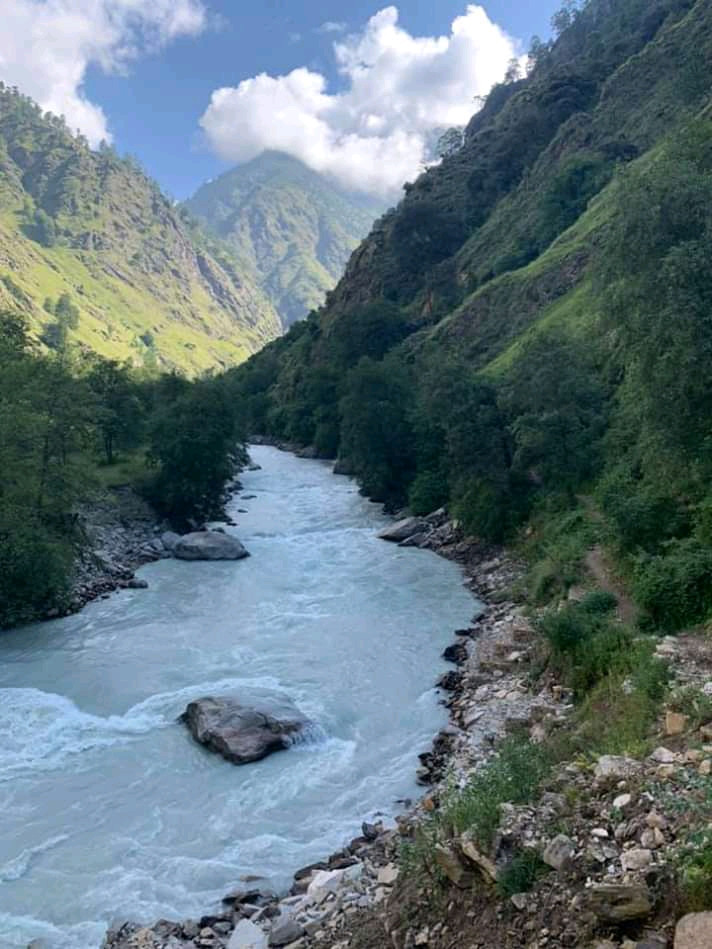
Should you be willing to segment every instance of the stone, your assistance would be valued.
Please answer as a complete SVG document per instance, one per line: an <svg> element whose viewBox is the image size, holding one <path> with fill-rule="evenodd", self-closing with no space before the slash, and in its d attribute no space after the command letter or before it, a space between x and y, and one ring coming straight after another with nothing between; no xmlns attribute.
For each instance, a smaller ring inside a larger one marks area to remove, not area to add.
<svg viewBox="0 0 712 949"><path fill-rule="evenodd" d="M343 869L318 871L313 878L307 889L307 897L317 903L323 902L329 894L337 892L346 881L353 881L359 879L363 872L363 864L359 863Z"/></svg>
<svg viewBox="0 0 712 949"><path fill-rule="evenodd" d="M232 763L240 765L259 760L274 752L288 748L309 722L296 708L283 704L276 704L269 709L244 706L237 699L228 697L204 697L189 703L180 720L185 723L196 741L215 751Z"/></svg>
<svg viewBox="0 0 712 949"><path fill-rule="evenodd" d="M303 926L292 917L287 916L276 920L269 935L269 947L279 947L286 946L302 937L305 932Z"/></svg>
<svg viewBox="0 0 712 949"><path fill-rule="evenodd" d="M712 759L704 759L700 764L698 768L698 773L703 776L709 776L712 772Z"/></svg>
<svg viewBox="0 0 712 949"><path fill-rule="evenodd" d="M422 518L410 517L398 521L380 531L377 536L383 540L395 543L401 543L416 534L425 532L428 527L427 523Z"/></svg>
<svg viewBox="0 0 712 949"><path fill-rule="evenodd" d="M630 805L632 799L632 795L628 793L624 793L616 797L613 802L613 807L618 810L623 810Z"/></svg>
<svg viewBox="0 0 712 949"><path fill-rule="evenodd" d="M671 737L683 734L687 729L689 722L689 716L667 709L665 717L665 735Z"/></svg>
<svg viewBox="0 0 712 949"><path fill-rule="evenodd" d="M467 646L463 642L459 641L449 646L443 651L442 656L445 660L460 665L464 664L467 660L468 656Z"/></svg>
<svg viewBox="0 0 712 949"><path fill-rule="evenodd" d="M472 837L466 832L460 836L459 840L460 848L465 857L477 866L493 882L497 882L498 878L498 873L496 865L487 856L482 853Z"/></svg>
<svg viewBox="0 0 712 949"><path fill-rule="evenodd" d="M542 857L544 863L558 871L566 868L571 862L575 853L576 849L574 842L570 838L563 834L559 834L550 841L544 850Z"/></svg>
<svg viewBox="0 0 712 949"><path fill-rule="evenodd" d="M681 918L676 927L674 941L674 949L709 949L712 945L712 912L691 913Z"/></svg>
<svg viewBox="0 0 712 949"><path fill-rule="evenodd" d="M241 919L233 931L227 945L227 949L268 949L269 944L267 934L259 927L249 920Z"/></svg>
<svg viewBox="0 0 712 949"><path fill-rule="evenodd" d="M663 780L667 780L673 777L675 774L676 769L674 764L659 764L656 770L657 777Z"/></svg>
<svg viewBox="0 0 712 949"><path fill-rule="evenodd" d="M386 866L382 867L378 870L377 879L378 884L389 886L394 885L398 878L399 874L398 868L393 864L389 864Z"/></svg>
<svg viewBox="0 0 712 949"><path fill-rule="evenodd" d="M623 852L621 859L622 866L625 871L637 871L648 867L652 861L652 855L651 850L643 848L637 848Z"/></svg>
<svg viewBox="0 0 712 949"><path fill-rule="evenodd" d="M526 893L514 893L510 898L511 903L514 905L517 910L522 911L527 907L528 903L528 898Z"/></svg>
<svg viewBox="0 0 712 949"><path fill-rule="evenodd" d="M127 588L137 590L148 589L149 585L146 580L134 577L130 579L127 583Z"/></svg>
<svg viewBox="0 0 712 949"><path fill-rule="evenodd" d="M172 553L176 545L180 539L180 535L172 531L165 531L160 535L160 540L164 548L168 551Z"/></svg>
<svg viewBox="0 0 712 949"><path fill-rule="evenodd" d="M675 762L677 757L674 752L660 745L650 756L651 759L661 764L671 764Z"/></svg>
<svg viewBox="0 0 712 949"><path fill-rule="evenodd" d="M598 919L606 923L619 923L646 917L652 910L653 904L650 892L647 886L642 883L627 884L623 883L600 883L594 885L589 892L590 907Z"/></svg>
<svg viewBox="0 0 712 949"><path fill-rule="evenodd" d="M645 829L641 834L640 841L642 847L652 850L657 849L665 843L665 838L661 830L657 827Z"/></svg>
<svg viewBox="0 0 712 949"><path fill-rule="evenodd" d="M699 730L699 733L703 741L708 741L712 740L712 723L708 723L701 726Z"/></svg>
<svg viewBox="0 0 712 949"><path fill-rule="evenodd" d="M366 841L372 842L376 840L383 828L382 823L374 824L364 821L362 824L362 834Z"/></svg>
<svg viewBox="0 0 712 949"><path fill-rule="evenodd" d="M239 560L249 556L248 552L237 538L232 535L220 533L215 531L198 531L182 536L175 544L173 550L174 556L178 559L191 561L202 560L214 561L219 560Z"/></svg>
<svg viewBox="0 0 712 949"><path fill-rule="evenodd" d="M599 758L595 767L594 776L601 781L616 781L629 778L637 774L641 766L639 762L634 759L621 756L605 755Z"/></svg>
<svg viewBox="0 0 712 949"><path fill-rule="evenodd" d="M437 844L434 849L435 861L445 875L453 884L459 888L465 889L471 886L474 881L474 874L465 867L456 853L450 848L440 844Z"/></svg>

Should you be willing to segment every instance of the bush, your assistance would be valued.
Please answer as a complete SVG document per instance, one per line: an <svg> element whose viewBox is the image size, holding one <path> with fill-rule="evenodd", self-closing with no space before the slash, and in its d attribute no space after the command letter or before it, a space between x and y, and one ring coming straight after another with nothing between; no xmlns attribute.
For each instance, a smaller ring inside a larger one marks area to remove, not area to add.
<svg viewBox="0 0 712 949"><path fill-rule="evenodd" d="M530 849L525 849L517 852L506 867L500 872L497 883L497 888L501 897L506 899L517 893L527 892L532 889L538 880L547 873L550 872L550 868L544 863L536 850Z"/></svg>
<svg viewBox="0 0 712 949"><path fill-rule="evenodd" d="M425 470L417 475L410 488L408 496L408 503L414 514L424 516L448 504L449 496L449 490L446 476L441 471Z"/></svg>
<svg viewBox="0 0 712 949"><path fill-rule="evenodd" d="M688 839L686 847L680 856L679 866L678 887L682 913L704 912L712 909L712 835L708 829L691 835Z"/></svg>
<svg viewBox="0 0 712 949"><path fill-rule="evenodd" d="M500 808L503 803L523 804L531 800L549 769L549 756L541 746L533 745L526 739L515 737L503 743L496 756L483 768L474 774L464 789L455 791L444 801L440 818L446 826L456 833L470 832L479 845L486 849L490 847L500 819Z"/></svg>
<svg viewBox="0 0 712 949"><path fill-rule="evenodd" d="M585 613L597 615L601 614L605 615L613 612L617 607L618 601L615 595L607 591L600 590L596 590L587 594L579 603L579 608Z"/></svg>
<svg viewBox="0 0 712 949"><path fill-rule="evenodd" d="M577 697L581 698L599 682L611 673L625 670L633 641L632 633L625 627L611 619L608 614L592 611L583 604L571 604L559 610L549 609L539 619L536 624L551 648L551 664L567 685L573 689Z"/></svg>
<svg viewBox="0 0 712 949"><path fill-rule="evenodd" d="M634 596L656 627L674 632L688 624L703 621L712 611L712 549L693 538L669 543L665 554L639 559L634 573L633 586Z"/></svg>

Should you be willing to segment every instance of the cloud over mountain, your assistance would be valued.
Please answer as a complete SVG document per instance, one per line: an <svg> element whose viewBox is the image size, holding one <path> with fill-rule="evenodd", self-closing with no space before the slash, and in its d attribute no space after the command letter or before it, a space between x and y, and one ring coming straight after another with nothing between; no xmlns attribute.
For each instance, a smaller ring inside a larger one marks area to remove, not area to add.
<svg viewBox="0 0 712 949"><path fill-rule="evenodd" d="M333 51L344 89L330 92L325 76L304 66L280 77L263 74L215 91L200 123L212 149L225 160L240 162L250 160L267 148L291 153L319 172L330 174L345 185L389 197L408 179L414 177L428 156L428 142L436 129L465 124L475 109L474 98L485 93L503 77L509 62L518 52L517 43L490 19L482 5L468 5L464 13L452 22L449 36L414 37L399 25L396 6L385 7L368 21L363 31L334 42Z"/></svg>
<svg viewBox="0 0 712 949"><path fill-rule="evenodd" d="M121 72L137 56L167 43L179 36L195 34L205 28L207 15L201 0L46 0L2 0L2 29L0 33L0 78L34 98L44 109L65 116L70 127L79 129L93 145L111 138L104 110L88 99L82 87L88 67L95 65L107 72Z"/></svg>

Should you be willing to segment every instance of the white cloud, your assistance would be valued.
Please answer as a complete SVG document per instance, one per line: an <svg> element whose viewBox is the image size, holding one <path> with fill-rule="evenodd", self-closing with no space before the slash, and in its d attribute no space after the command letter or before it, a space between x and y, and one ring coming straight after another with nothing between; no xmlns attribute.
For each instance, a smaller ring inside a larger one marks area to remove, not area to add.
<svg viewBox="0 0 712 949"><path fill-rule="evenodd" d="M82 88L88 66L95 65L107 72L121 72L141 53L155 49L182 35L196 34L205 28L207 16L201 0L2 0L2 29L0 33L0 79L34 98L44 109L65 116L70 128L82 130L92 145L111 138L103 110L88 99Z"/></svg>
<svg viewBox="0 0 712 949"><path fill-rule="evenodd" d="M347 25L345 22L335 21L325 21L317 30L317 32L328 34L329 33L342 33L347 29Z"/></svg>
<svg viewBox="0 0 712 949"><path fill-rule="evenodd" d="M517 44L490 20L482 6L468 5L464 13L453 21L449 36L415 37L398 25L398 8L389 5L371 18L362 32L337 41L333 47L337 67L344 81L345 91L329 92L325 76L304 66L282 76L258 75L232 87L216 89L200 122L211 148L222 158L237 162L248 161L266 149L286 151L315 169L333 176L347 186L390 197L407 179L414 177L428 156L428 143L436 129L467 123L476 107L472 99L485 93L504 76L509 60L518 53Z"/></svg>

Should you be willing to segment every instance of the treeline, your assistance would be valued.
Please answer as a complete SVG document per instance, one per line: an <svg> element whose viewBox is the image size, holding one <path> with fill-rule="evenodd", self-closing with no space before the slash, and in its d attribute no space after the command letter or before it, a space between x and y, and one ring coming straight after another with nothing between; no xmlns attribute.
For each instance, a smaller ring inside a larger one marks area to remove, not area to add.
<svg viewBox="0 0 712 949"><path fill-rule="evenodd" d="M349 311L348 317L327 322L316 314L232 375L231 384L245 428L316 446L319 454L335 456L357 476L365 493L393 508L406 504L422 515L446 503L469 531L491 541L511 540L529 519L562 517L564 543L570 542L579 522L568 513L593 506L651 624L670 630L707 617L712 605L712 122L693 120L656 154L618 171L614 184L616 212L601 238L587 277L587 320L537 326L510 349L507 358L478 369L435 337L410 337L407 311L385 301Z"/></svg>
<svg viewBox="0 0 712 949"><path fill-rule="evenodd" d="M10 626L64 605L68 593L77 546L83 544L78 511L101 485L103 472L120 462L128 462L136 485L161 513L180 527L207 519L219 509L225 482L231 474L242 436L223 379L209 377L193 382L176 375L152 378L128 365L73 351L67 340L65 323L67 302L58 308L51 352L42 351L31 339L21 313L0 312L0 585L0 627Z"/></svg>

